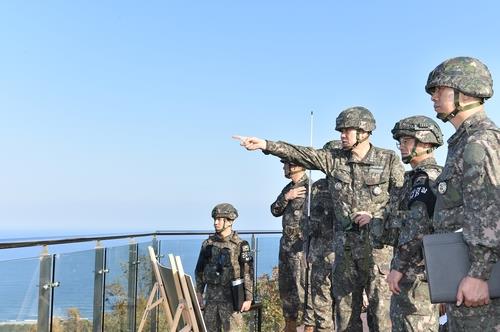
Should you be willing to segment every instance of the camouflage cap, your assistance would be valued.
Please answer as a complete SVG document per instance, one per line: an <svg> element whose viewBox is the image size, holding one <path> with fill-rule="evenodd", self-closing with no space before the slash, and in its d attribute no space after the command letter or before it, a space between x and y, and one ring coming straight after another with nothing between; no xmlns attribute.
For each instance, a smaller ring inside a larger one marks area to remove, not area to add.
<svg viewBox="0 0 500 332"><path fill-rule="evenodd" d="M284 159L280 159L280 162L284 164L287 164L291 166L299 166L295 164L294 163Z"/></svg>
<svg viewBox="0 0 500 332"><path fill-rule="evenodd" d="M371 112L367 108L359 106L355 106L347 109L341 112L338 116L336 120L336 125L335 130L340 131L346 128L352 128L359 129L363 130L367 132L372 132L376 127L376 123L374 118Z"/></svg>
<svg viewBox="0 0 500 332"><path fill-rule="evenodd" d="M432 144L436 146L441 146L443 143L443 135L437 123L432 119L428 117L424 116L414 116L405 118L397 122L396 123L391 131L395 140L399 140L400 137L405 136L413 137L419 141L423 143L428 143Z"/></svg>
<svg viewBox="0 0 500 332"><path fill-rule="evenodd" d="M430 72L425 89L427 93L432 94L435 87L442 86L449 87L458 90L468 96L489 99L493 94L493 81L487 66L477 59L470 57L456 57L447 60L437 66L434 70Z"/></svg>
<svg viewBox="0 0 500 332"><path fill-rule="evenodd" d="M218 218L227 218L231 220L235 220L238 216L238 212L234 207L234 206L228 203L223 203L216 205L213 209L211 214L213 219Z"/></svg>

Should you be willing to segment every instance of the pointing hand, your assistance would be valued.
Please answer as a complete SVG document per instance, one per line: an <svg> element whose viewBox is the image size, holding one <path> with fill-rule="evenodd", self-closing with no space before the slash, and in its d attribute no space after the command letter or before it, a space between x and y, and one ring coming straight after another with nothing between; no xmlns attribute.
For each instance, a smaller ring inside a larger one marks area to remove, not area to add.
<svg viewBox="0 0 500 332"><path fill-rule="evenodd" d="M256 150L258 149L265 150L267 146L267 141L259 138L235 135L232 138L240 141L240 145L250 151Z"/></svg>

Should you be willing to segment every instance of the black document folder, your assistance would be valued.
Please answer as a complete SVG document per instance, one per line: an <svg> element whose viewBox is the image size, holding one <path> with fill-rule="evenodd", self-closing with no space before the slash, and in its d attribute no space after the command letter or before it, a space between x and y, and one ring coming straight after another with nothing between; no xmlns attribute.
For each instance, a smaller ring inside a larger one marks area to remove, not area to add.
<svg viewBox="0 0 500 332"><path fill-rule="evenodd" d="M423 243L425 261L427 278L429 286L431 301L433 303L455 303L459 283L467 274L470 267L470 262L468 254L468 245L464 242L462 232L454 233L433 234L424 236ZM496 298L500 297L500 261L494 265L492 273L488 281L490 298Z"/></svg>

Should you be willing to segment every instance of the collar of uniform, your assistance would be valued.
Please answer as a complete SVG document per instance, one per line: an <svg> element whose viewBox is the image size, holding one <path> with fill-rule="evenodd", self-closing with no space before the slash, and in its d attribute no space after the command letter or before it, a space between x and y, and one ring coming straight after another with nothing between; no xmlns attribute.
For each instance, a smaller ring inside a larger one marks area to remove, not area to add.
<svg viewBox="0 0 500 332"><path fill-rule="evenodd" d="M232 239L233 237L236 233L237 232L233 231L228 235L229 236L223 237L219 234L215 233L214 235L213 233L213 239L216 241L222 242L226 242Z"/></svg>
<svg viewBox="0 0 500 332"><path fill-rule="evenodd" d="M421 161L414 169L409 171L409 173L413 173L418 171L426 166L431 165L437 165L437 163L434 157L430 157Z"/></svg>
<svg viewBox="0 0 500 332"><path fill-rule="evenodd" d="M362 160L357 160L353 157L352 150L349 157L349 163L360 163L368 165L371 165L376 164L376 160L377 160L375 151L375 147L370 143L370 149Z"/></svg>
<svg viewBox="0 0 500 332"><path fill-rule="evenodd" d="M463 122L458 129L447 141L449 145L451 145L455 143L463 134L469 132L470 129L478 122L486 118L486 114L484 110L482 110L472 115Z"/></svg>

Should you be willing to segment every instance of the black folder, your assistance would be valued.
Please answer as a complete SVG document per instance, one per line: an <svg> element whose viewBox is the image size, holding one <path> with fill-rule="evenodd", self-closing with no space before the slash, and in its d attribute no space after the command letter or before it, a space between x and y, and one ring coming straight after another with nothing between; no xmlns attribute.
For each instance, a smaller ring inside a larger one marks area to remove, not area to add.
<svg viewBox="0 0 500 332"><path fill-rule="evenodd" d="M470 266L470 262L468 254L468 247L464 240L461 232L455 233L448 233L425 235L423 241L423 245L427 277L430 293L431 303L455 303L459 283L468 273ZM494 265L492 273L488 281L490 298L496 298L500 297L500 261Z"/></svg>

